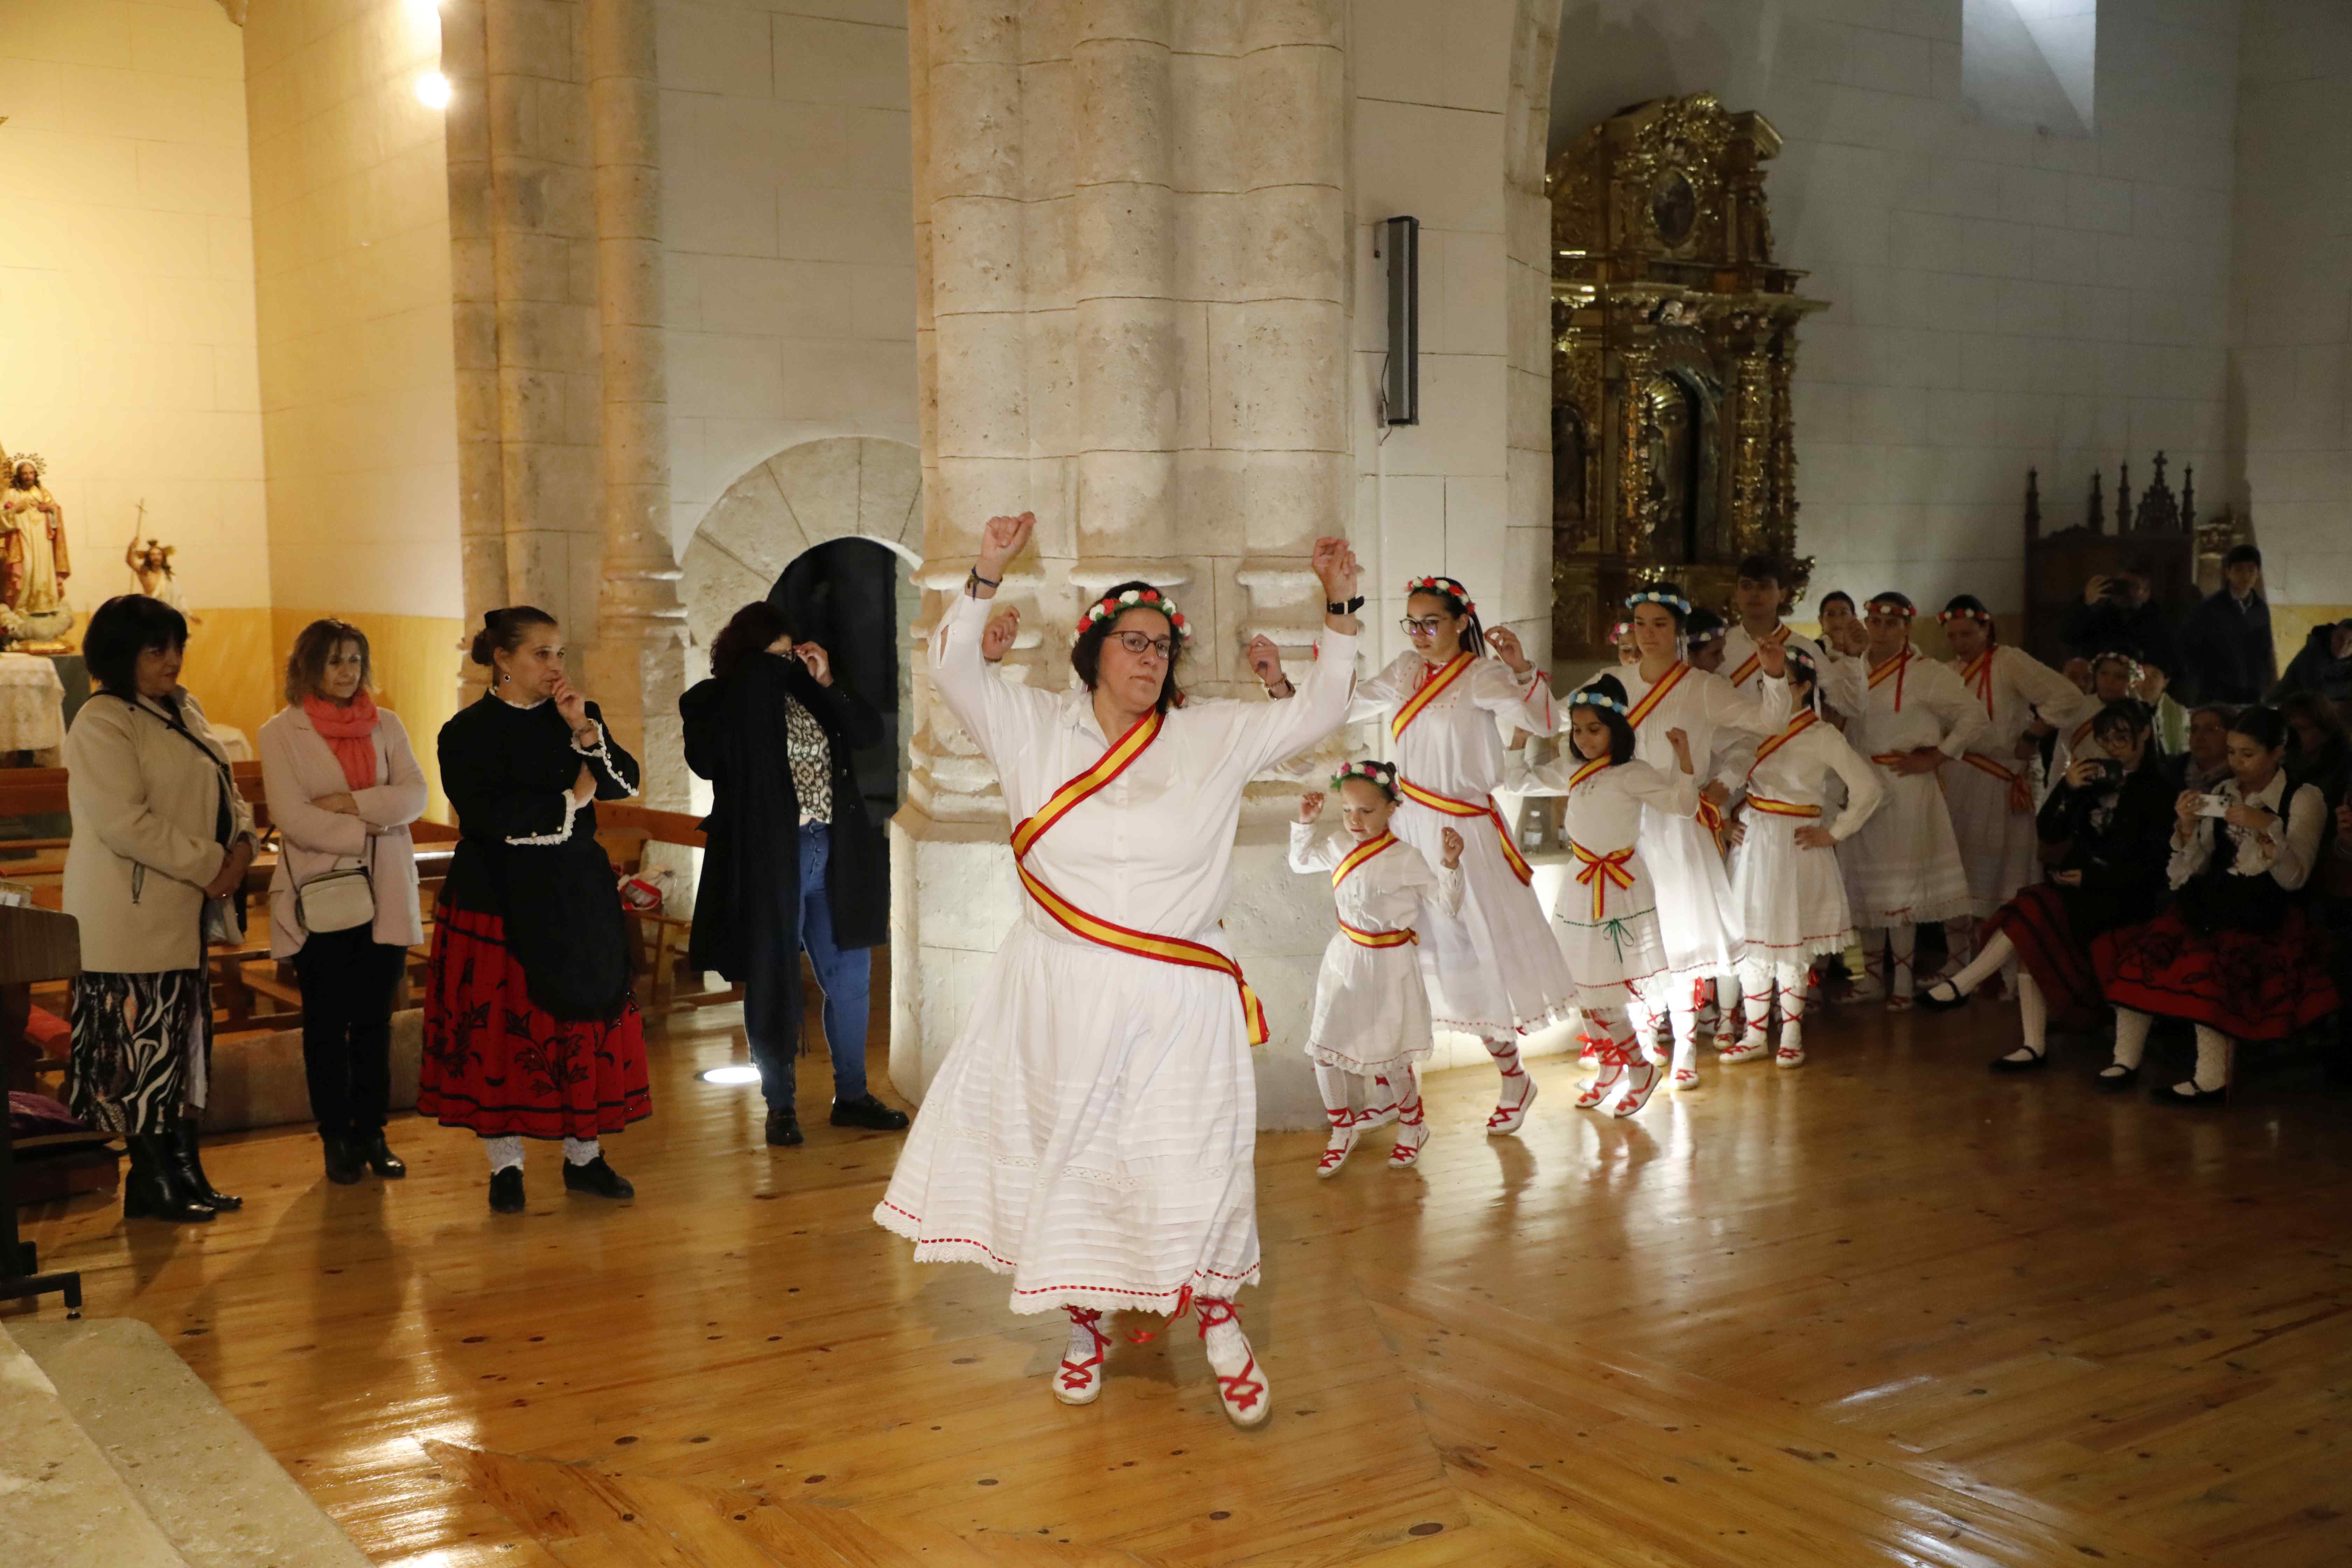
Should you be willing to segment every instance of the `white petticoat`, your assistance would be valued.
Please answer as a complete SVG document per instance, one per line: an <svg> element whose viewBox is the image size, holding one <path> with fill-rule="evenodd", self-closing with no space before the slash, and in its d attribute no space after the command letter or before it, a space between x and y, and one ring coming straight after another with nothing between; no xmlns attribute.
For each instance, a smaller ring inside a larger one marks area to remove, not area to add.
<svg viewBox="0 0 2352 1568"><path fill-rule="evenodd" d="M2011 810L2009 784L1961 761L1942 769L1942 784L1975 915L1979 918L1990 915L2036 877L2037 833L2035 814Z"/></svg>
<svg viewBox="0 0 2352 1568"><path fill-rule="evenodd" d="M1415 946L1410 944L1379 949L1363 946L1342 932L1329 940L1321 964L1305 1054L1318 1063L1359 1075L1389 1076L1394 1068L1425 1059L1433 1050L1431 1010Z"/></svg>
<svg viewBox="0 0 2352 1568"><path fill-rule="evenodd" d="M1888 772L1885 776L1887 798L1838 853L1854 924L1865 928L1936 922L1968 916L1973 909L1950 819L1937 779L1932 774L1900 775Z"/></svg>
<svg viewBox="0 0 2352 1568"><path fill-rule="evenodd" d="M1243 1012L1230 978L1049 936L1018 921L994 961L967 1024L933 1080L875 1220L915 1243L916 1262L968 1261L1013 1277L1012 1309L1027 1314L1074 1306L1171 1312L1188 1286L1202 1296L1226 1297L1257 1278L1260 1252L1254 1210L1255 1082Z"/></svg>
<svg viewBox="0 0 2352 1568"><path fill-rule="evenodd" d="M1799 963L1819 955L1841 952L1855 939L1855 929L1836 850L1799 847L1794 836L1799 827L1822 826L1819 818L1799 818L1751 809L1745 814L1745 837L1733 853L1732 881L1734 901L1743 916L1750 963Z"/></svg>
<svg viewBox="0 0 2352 1568"><path fill-rule="evenodd" d="M1687 981L1736 970L1746 946L1723 860L1711 834L1694 818L1671 816L1644 805L1640 832L1640 852L1655 883L1659 929L1671 979Z"/></svg>
<svg viewBox="0 0 2352 1568"><path fill-rule="evenodd" d="M1459 916L1450 918L1429 909L1418 925L1420 959L1435 1026L1507 1044L1566 1016L1574 1006L1570 973L1533 889L1518 880L1503 854L1498 834L1491 818L1449 816L1408 799L1398 805L1390 830L1422 853L1433 867L1442 860L1441 831L1452 826L1463 839L1464 898Z"/></svg>

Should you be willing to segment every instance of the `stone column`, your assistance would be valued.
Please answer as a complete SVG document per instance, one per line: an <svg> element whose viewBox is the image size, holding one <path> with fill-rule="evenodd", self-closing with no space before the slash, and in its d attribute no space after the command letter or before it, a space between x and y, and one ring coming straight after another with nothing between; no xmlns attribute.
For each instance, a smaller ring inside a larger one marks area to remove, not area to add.
<svg viewBox="0 0 2352 1568"><path fill-rule="evenodd" d="M1036 511L1038 542L1001 591L1024 612L1024 633L1003 678L1064 689L1074 619L1093 594L1137 576L1171 589L1197 631L1183 679L1192 691L1262 701L1239 657L1250 636L1264 630L1304 664L1322 608L1307 561L1316 536L1342 531L1349 513L1345 7L1337 0L1105 0L1079 7L1045 0L912 0L910 37L919 279L918 355L923 390L928 620L960 585L982 523L993 512ZM991 769L918 676L909 802L894 824L893 1081L919 1097L961 1025L972 991L1019 908ZM1269 782L1244 814L1226 931L1270 1009L1277 1037L1260 1060L1262 1120L1305 1126L1321 1119L1298 1043L1328 921L1328 895L1286 872L1282 817L1297 786Z"/></svg>

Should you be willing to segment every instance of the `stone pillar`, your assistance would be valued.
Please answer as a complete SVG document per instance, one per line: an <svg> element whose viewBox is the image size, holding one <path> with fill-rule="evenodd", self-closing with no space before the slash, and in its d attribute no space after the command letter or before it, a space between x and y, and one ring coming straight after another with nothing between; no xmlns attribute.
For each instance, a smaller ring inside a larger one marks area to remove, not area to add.
<svg viewBox="0 0 2352 1568"><path fill-rule="evenodd" d="M688 808L688 784L677 706L685 675L686 620L668 531L670 499L657 129L659 110L653 0L587 0L589 89L592 122L602 398L600 429L603 544L594 642L588 659L589 685L614 730L642 763L644 804L677 811ZM682 870L688 858L681 849L670 858Z"/></svg>
<svg viewBox="0 0 2352 1568"><path fill-rule="evenodd" d="M1341 532L1351 507L1346 377L1349 226L1345 183L1347 89L1341 0L1107 0L1078 7L1046 0L911 0L910 35L926 521L926 626L960 584L987 516L1031 509L1040 519L1034 553L1017 563L1001 593L1024 611L1024 632L1003 677L1062 689L1075 617L1095 593L1126 577L1170 587L1197 631L1183 680L1192 691L1261 700L1240 659L1250 636L1265 631L1303 664L1321 617L1321 595L1307 564L1317 535ZM992 773L918 675L909 801L894 823L892 1079L900 1091L919 1097L962 1023L970 997L1019 908ZM1227 933L1269 1008L1276 1038L1260 1058L1261 1119L1267 1125L1315 1125L1321 1115L1298 1045L1328 923L1328 891L1286 872L1283 819L1297 785L1268 781L1244 812Z"/></svg>

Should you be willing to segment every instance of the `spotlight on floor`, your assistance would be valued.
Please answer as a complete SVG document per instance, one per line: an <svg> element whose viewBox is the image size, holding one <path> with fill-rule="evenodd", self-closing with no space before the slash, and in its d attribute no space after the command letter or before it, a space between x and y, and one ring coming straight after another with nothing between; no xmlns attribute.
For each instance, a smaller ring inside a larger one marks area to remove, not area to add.
<svg viewBox="0 0 2352 1568"><path fill-rule="evenodd" d="M697 1076L703 1081L713 1084L730 1086L751 1084L759 1082L759 1069L751 1064L731 1064L727 1066L708 1069Z"/></svg>

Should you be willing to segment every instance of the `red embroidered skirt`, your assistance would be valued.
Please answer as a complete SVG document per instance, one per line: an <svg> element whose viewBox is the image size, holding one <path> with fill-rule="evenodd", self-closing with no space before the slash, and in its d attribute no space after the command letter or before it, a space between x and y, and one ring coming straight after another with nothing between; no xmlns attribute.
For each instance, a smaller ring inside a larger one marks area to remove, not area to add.
<svg viewBox="0 0 2352 1568"><path fill-rule="evenodd" d="M2093 957L2107 999L2117 1006L2206 1026L2239 1040L2282 1039L2337 1010L2341 1000L2328 971L2323 940L2300 906L2291 906L2275 928L2264 932L2225 928L2205 935L2190 929L2175 906L2150 921L2109 931L2093 943Z"/></svg>
<svg viewBox="0 0 2352 1568"><path fill-rule="evenodd" d="M531 1001L523 969L506 944L501 919L443 903L436 910L424 1012L418 1113L484 1136L520 1135L542 1139L597 1137L650 1115L647 1061L640 1014L633 1001L612 1021L557 1019Z"/></svg>
<svg viewBox="0 0 2352 1568"><path fill-rule="evenodd" d="M2076 932L2067 898L2059 886L2046 882L2026 886L1988 919L1983 934L2006 933L2016 949L2021 964L2032 975L2046 1000L2050 1021L2062 1029L2078 1033L2095 1027L2106 1013L2106 1004L2088 945Z"/></svg>

